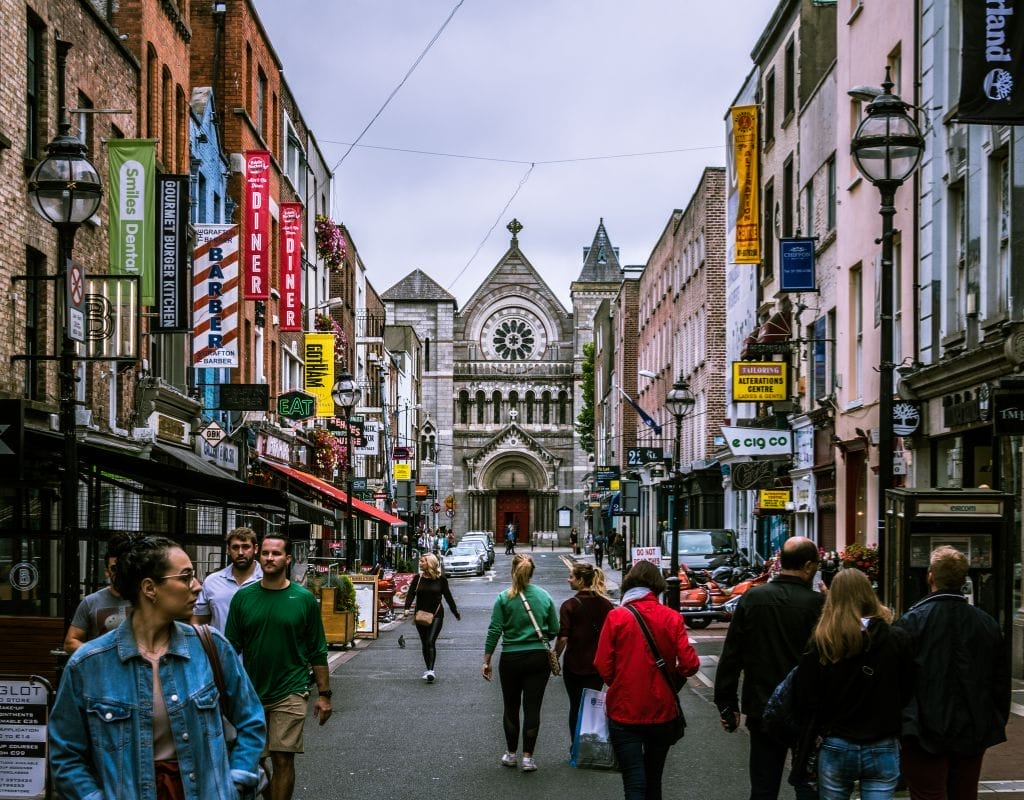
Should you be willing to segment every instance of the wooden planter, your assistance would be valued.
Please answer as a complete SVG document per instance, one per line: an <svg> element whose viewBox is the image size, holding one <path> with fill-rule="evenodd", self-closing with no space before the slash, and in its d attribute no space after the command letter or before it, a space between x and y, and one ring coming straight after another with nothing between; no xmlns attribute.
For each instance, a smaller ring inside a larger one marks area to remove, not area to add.
<svg viewBox="0 0 1024 800"><path fill-rule="evenodd" d="M336 601L337 589L325 587L321 591L321 616L328 646L339 644L349 646L353 644L355 636L356 618L355 611L339 611L336 607Z"/></svg>

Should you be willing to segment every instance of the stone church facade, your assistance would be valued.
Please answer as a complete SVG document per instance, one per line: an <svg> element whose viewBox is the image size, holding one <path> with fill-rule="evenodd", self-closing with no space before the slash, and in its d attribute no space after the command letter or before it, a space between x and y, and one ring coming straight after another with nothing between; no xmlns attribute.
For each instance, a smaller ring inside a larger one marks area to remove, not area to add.
<svg viewBox="0 0 1024 800"><path fill-rule="evenodd" d="M571 288L572 312L566 309L519 246L520 222L512 220L510 246L461 310L454 297L423 272L417 269L382 294L389 324L413 326L423 344L421 436L434 437L436 463L421 463L421 482L432 483L436 472L440 498L452 494L456 499L455 532L489 531L500 540L507 523L515 525L521 543L539 534L556 536L566 542L572 525L582 530L586 483L594 467L589 455L580 448L573 427L581 405L580 379L584 345L593 339L593 311L603 298L615 297L622 279L616 254L601 223L591 247L584 249L584 267Z"/></svg>

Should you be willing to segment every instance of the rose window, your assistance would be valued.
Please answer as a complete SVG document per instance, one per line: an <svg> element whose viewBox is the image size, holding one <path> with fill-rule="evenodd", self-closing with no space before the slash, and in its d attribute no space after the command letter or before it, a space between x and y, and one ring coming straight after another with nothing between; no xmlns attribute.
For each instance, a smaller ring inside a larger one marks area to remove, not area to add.
<svg viewBox="0 0 1024 800"><path fill-rule="evenodd" d="M506 360L526 360L532 355L535 345L535 339L533 329L524 320L511 318L500 322L494 331L492 338L493 347L496 354Z"/></svg>

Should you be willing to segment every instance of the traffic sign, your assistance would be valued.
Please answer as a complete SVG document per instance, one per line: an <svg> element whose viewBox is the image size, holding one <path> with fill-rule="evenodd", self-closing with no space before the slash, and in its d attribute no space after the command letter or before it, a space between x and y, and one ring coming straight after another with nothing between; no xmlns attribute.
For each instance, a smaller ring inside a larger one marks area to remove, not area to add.
<svg viewBox="0 0 1024 800"><path fill-rule="evenodd" d="M81 343L86 341L84 301L84 278L81 266L68 259L65 279L66 287L66 329L68 338Z"/></svg>
<svg viewBox="0 0 1024 800"><path fill-rule="evenodd" d="M213 448L225 439L226 434L223 428L215 421L214 421L201 431L202 438Z"/></svg>
<svg viewBox="0 0 1024 800"><path fill-rule="evenodd" d="M438 502L434 502L431 507L433 513L436 514L440 512L441 508L441 504Z"/></svg>
<svg viewBox="0 0 1024 800"><path fill-rule="evenodd" d="M453 509L447 509L446 514L449 518L453 518L455 515L455 510Z"/></svg>

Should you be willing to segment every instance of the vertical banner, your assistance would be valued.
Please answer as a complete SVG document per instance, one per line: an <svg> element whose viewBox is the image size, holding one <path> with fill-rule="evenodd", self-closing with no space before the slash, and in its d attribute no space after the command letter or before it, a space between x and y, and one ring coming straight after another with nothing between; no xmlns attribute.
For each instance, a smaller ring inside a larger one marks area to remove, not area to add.
<svg viewBox="0 0 1024 800"><path fill-rule="evenodd" d="M736 106L731 109L733 142L738 198L735 231L735 264L759 264L761 259L760 246L760 219L759 200L757 106Z"/></svg>
<svg viewBox="0 0 1024 800"><path fill-rule="evenodd" d="M320 417L334 417L335 409L331 392L334 381L334 353L335 335L331 333L317 333L315 334L306 334L304 338L304 390L316 398L316 407L315 416Z"/></svg>
<svg viewBox="0 0 1024 800"><path fill-rule="evenodd" d="M955 118L960 122L970 122L984 124L1021 124L1024 120L1024 86L1016 87L1015 82L1024 80L1024 19L1017 19L1024 12L1024 0L962 0L962 33L960 94Z"/></svg>
<svg viewBox="0 0 1024 800"><path fill-rule="evenodd" d="M280 283L280 301L279 305L280 331L302 331L301 304L301 247L302 225L302 203L289 202L280 204L280 241L279 245L280 263L279 267Z"/></svg>
<svg viewBox="0 0 1024 800"><path fill-rule="evenodd" d="M155 231L156 227L155 170L155 139L111 139L107 141L108 150L109 207L109 265L111 274L141 276L142 304L150 306L155 305Z"/></svg>
<svg viewBox="0 0 1024 800"><path fill-rule="evenodd" d="M196 225L197 245L194 253L193 274L193 366L203 368L239 367L238 327L239 294L238 229L236 225Z"/></svg>
<svg viewBox="0 0 1024 800"><path fill-rule="evenodd" d="M189 176L161 175L158 179L157 193L159 210L158 216L159 232L157 243L158 278L156 284L156 315L154 329L161 331L175 331L180 332L189 330L188 265L187 243L189 199Z"/></svg>
<svg viewBox="0 0 1024 800"><path fill-rule="evenodd" d="M269 300L269 263L271 222L269 205L270 155L266 150L245 152L244 240L243 259L244 300Z"/></svg>

